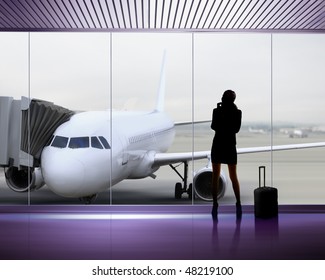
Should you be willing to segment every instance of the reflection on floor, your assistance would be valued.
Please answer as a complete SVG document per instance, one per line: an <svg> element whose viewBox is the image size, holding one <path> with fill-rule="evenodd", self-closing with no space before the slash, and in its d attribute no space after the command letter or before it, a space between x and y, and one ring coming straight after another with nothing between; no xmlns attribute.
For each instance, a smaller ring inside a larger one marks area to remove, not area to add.
<svg viewBox="0 0 325 280"><path fill-rule="evenodd" d="M325 206L279 206L279 217L267 220L255 219L252 206L246 206L241 220L236 219L233 206L221 206L217 223L212 221L210 213L210 206L80 206L60 206L0 207L0 259L116 259L234 259L325 259Z"/></svg>

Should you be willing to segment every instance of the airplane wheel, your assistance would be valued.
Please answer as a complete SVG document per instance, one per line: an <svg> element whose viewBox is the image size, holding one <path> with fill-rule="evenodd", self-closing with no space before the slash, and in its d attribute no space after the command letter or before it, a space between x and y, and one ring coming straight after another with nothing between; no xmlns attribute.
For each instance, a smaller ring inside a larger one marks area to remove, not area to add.
<svg viewBox="0 0 325 280"><path fill-rule="evenodd" d="M81 201L85 204L89 205L90 204L95 201L98 195L96 194L94 194L92 195L80 198L78 199Z"/></svg>
<svg viewBox="0 0 325 280"><path fill-rule="evenodd" d="M188 195L190 200L192 200L193 196L193 187L192 183L190 183L187 191Z"/></svg>
<svg viewBox="0 0 325 280"><path fill-rule="evenodd" d="M177 199L181 199L183 191L182 186L182 184L180 183L176 183L175 188L175 198Z"/></svg>

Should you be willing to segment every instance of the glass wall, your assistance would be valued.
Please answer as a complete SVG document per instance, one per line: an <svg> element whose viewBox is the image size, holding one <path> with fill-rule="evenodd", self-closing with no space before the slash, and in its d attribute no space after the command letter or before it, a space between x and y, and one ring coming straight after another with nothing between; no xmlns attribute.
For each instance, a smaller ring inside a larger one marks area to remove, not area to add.
<svg viewBox="0 0 325 280"><path fill-rule="evenodd" d="M0 49L0 69L1 73L0 78L0 96L11 96L19 100L21 96L28 96L29 92L29 50L28 33L0 33L1 40ZM6 183L5 175L5 171L2 167L0 170L0 205L9 205L13 204L26 205L29 203L29 197L27 192L20 192L19 189L23 189L24 186L16 188L12 186L11 190ZM0 113L0 122L5 119L2 110ZM0 149L6 149L8 148L3 146L6 144L0 142ZM6 168L6 171L11 172ZM14 188L17 192L13 191ZM9 116L10 119L13 116ZM3 131L0 132L2 135ZM8 162L9 164L9 157Z"/></svg>
<svg viewBox="0 0 325 280"><path fill-rule="evenodd" d="M162 90L165 92L163 109L175 123L192 122L192 51L191 34L147 34L135 33L131 34L115 33L112 36L112 55L113 59L112 68L112 106L114 110L122 110L126 112L138 111L151 112L155 110L160 87L160 78L165 74ZM158 204L191 203L190 199L174 200L175 183L183 181L168 165L161 168L151 176L144 178L126 180L112 188L113 204ZM192 152L191 128L176 126L176 137L168 152ZM128 164L132 165L145 164L145 159L139 162L135 151L129 151ZM152 123L153 131L157 128L159 124ZM178 131L186 129L185 137ZM181 165L178 170L183 174ZM142 135L141 131L133 133ZM136 178L138 173L131 177ZM150 117L145 121L150 122ZM146 167L139 167L146 170Z"/></svg>
<svg viewBox="0 0 325 280"><path fill-rule="evenodd" d="M325 36L318 34L275 34L273 38L273 88L274 144L294 144L324 141L324 99L325 47ZM274 170L273 179L274 183L279 189L279 204L324 204L325 192L323 186L325 177L323 172L325 149L321 148L280 152L274 153L273 162Z"/></svg>
<svg viewBox="0 0 325 280"><path fill-rule="evenodd" d="M235 102L238 108L242 110L242 126L240 132L237 136L237 147L239 148L271 145L271 34L226 34L202 33L194 35L194 82L195 86L194 93L194 112L195 120L210 120L212 116L212 111L221 100L224 90L231 89L236 92L237 97ZM242 193L242 200L251 203L253 190L257 184L257 165L266 165L269 170L271 160L271 153L261 154L242 154L238 156L238 176L241 183ZM195 143L194 150L210 149L214 133L210 128L210 122L199 126L194 126ZM235 200L231 183L228 178L228 170L226 165L222 169L226 179L226 193L220 203L233 204ZM197 160L194 164L194 172L201 169L206 162ZM267 175L270 179L270 171Z"/></svg>
<svg viewBox="0 0 325 280"><path fill-rule="evenodd" d="M152 160L153 153L147 153L147 146L132 151L125 147L148 134L141 132L134 136L134 111L148 112L148 117L157 107L157 97L160 90L165 91L164 110L175 123L175 137L167 153L192 153L210 150L214 134L210 127L212 112L226 89L233 89L237 94L236 105L243 111L242 128L237 136L238 160L238 170L243 204L253 204L253 191L258 185L258 166L266 165L266 184L278 187L280 204L322 204L324 195L322 184L325 178L322 169L324 161L324 148L258 153L241 153L244 148L323 141L325 133L323 104L324 86L323 77L325 61L325 36L320 34L201 33L1 33L0 95L19 99L23 96L48 101L73 111L79 117L73 118L75 125L62 127L58 133L64 133L68 143L88 139L89 155L86 149L70 149L74 155L57 154L49 160L40 161L39 165L48 181L54 179L59 188L51 188L46 184L38 190L25 192L13 192L7 187L4 171L0 172L1 195L0 204L42 204L46 205L91 203L98 204L205 204L211 202L200 199L189 190L177 199L177 184L183 186L185 163L172 163L172 168L166 163L150 176L138 175L146 168L142 165L147 160ZM209 166L208 159L187 162L188 189L200 170ZM226 165L223 169L228 185L220 204L233 204L235 201ZM100 186L97 198L91 195L94 180ZM158 123L147 118L148 124L154 132ZM112 121L120 112L127 116L117 122ZM92 113L83 119L82 112L100 111L105 113ZM103 123L89 125L99 115ZM129 132L120 133L128 123L132 124ZM78 152L86 159L87 164L80 163ZM100 137L105 135L107 148ZM164 77L163 87L159 86L161 77ZM49 169L53 170L53 179L49 177ZM75 198L80 190L82 199Z"/></svg>

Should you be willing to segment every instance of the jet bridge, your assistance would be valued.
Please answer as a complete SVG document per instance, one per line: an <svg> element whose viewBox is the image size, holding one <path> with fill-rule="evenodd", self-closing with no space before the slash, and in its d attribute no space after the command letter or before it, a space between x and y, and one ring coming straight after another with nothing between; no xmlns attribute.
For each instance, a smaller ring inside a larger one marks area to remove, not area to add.
<svg viewBox="0 0 325 280"><path fill-rule="evenodd" d="M39 167L39 163L42 150L49 142L52 135L58 126L70 119L74 112L49 102L36 99L30 99L22 96L21 100L16 100L11 97L0 96L0 166L5 167L16 167L19 169L22 167Z"/></svg>

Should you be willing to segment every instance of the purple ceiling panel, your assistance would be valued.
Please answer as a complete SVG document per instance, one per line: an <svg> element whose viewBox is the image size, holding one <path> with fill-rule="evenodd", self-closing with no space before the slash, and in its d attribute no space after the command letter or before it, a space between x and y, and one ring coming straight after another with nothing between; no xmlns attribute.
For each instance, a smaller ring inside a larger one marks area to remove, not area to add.
<svg viewBox="0 0 325 280"><path fill-rule="evenodd" d="M313 0L309 1L299 0L199 0L82 0L0 0L0 31L107 31L111 32L132 31L153 31L157 32L194 31L251 31L274 32L282 31L295 32L325 32L325 0Z"/></svg>

